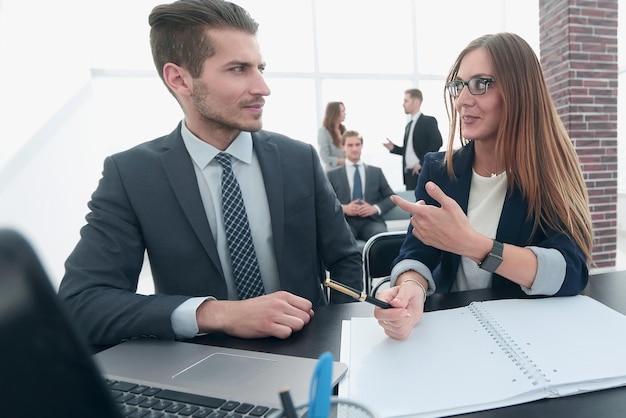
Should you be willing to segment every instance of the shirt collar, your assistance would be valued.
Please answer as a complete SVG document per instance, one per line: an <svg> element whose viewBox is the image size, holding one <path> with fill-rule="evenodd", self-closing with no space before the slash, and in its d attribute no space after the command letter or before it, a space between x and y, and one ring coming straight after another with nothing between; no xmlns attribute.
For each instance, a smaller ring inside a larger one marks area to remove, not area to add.
<svg viewBox="0 0 626 418"><path fill-rule="evenodd" d="M419 111L418 112L413 115L412 114L411 120L414 121L418 119L422 113L423 112Z"/></svg>
<svg viewBox="0 0 626 418"><path fill-rule="evenodd" d="M219 149L203 141L195 135L187 128L185 123L182 123L181 134L185 145L192 159L201 169L207 166L220 151ZM248 164L252 163L252 152L253 150L252 137L250 132L241 131L238 135L224 152L228 153L239 160Z"/></svg>

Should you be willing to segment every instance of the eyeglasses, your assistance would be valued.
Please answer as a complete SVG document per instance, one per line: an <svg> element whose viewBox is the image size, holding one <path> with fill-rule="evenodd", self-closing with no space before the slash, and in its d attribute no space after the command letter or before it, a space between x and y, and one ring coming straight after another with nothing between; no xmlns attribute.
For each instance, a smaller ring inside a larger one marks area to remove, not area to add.
<svg viewBox="0 0 626 418"><path fill-rule="evenodd" d="M446 83L446 87L450 95L455 98L459 96L464 86L468 86L470 94L475 95L484 95L487 91L490 84L495 82L496 80L493 78L476 77L466 81L457 80Z"/></svg>

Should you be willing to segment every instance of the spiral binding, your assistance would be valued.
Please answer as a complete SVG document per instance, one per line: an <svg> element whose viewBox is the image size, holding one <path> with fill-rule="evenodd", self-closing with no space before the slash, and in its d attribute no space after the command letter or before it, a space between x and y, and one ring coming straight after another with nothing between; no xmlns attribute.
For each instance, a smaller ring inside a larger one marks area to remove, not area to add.
<svg viewBox="0 0 626 418"><path fill-rule="evenodd" d="M503 352L522 372L531 382L535 386L548 383L551 381L543 372L527 355L524 351L500 325L486 309L479 303L473 302L468 307L471 313L486 331L494 340Z"/></svg>

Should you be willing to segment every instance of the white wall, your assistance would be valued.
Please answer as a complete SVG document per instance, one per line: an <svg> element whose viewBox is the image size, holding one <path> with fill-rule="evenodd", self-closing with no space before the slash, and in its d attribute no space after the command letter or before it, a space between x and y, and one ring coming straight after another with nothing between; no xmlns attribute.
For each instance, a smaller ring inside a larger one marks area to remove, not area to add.
<svg viewBox="0 0 626 418"><path fill-rule="evenodd" d="M76 229L69 229L65 209L70 207L66 198L72 194L72 177L68 172L68 164L80 164L88 136L88 114L81 108L81 114L75 113L77 107L89 94L90 69L89 54L91 46L88 35L85 2L78 0L39 1L35 3L21 0L0 0L0 79L3 85L0 98L0 225L19 229L30 238L49 270L57 275L67 251L63 248L68 239L76 239ZM53 136L61 140L51 141Z"/></svg>
<svg viewBox="0 0 626 418"><path fill-rule="evenodd" d="M77 0L62 0L51 2L37 1L35 9L32 2L19 0L1 0L0 5L0 78L2 84L0 107L0 130L2 137L0 144L0 169L16 155L51 117L70 100L90 80L89 52L91 47L86 26L84 2Z"/></svg>

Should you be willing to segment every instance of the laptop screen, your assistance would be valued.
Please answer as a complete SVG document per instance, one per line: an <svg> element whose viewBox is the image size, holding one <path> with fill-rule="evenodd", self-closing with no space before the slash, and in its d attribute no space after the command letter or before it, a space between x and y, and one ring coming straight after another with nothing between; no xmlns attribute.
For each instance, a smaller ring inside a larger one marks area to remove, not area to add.
<svg viewBox="0 0 626 418"><path fill-rule="evenodd" d="M84 343L73 329L57 299L56 294L37 256L25 238L13 230L0 229L0 388L0 415L10 417L118 417L120 413L110 394Z"/></svg>

